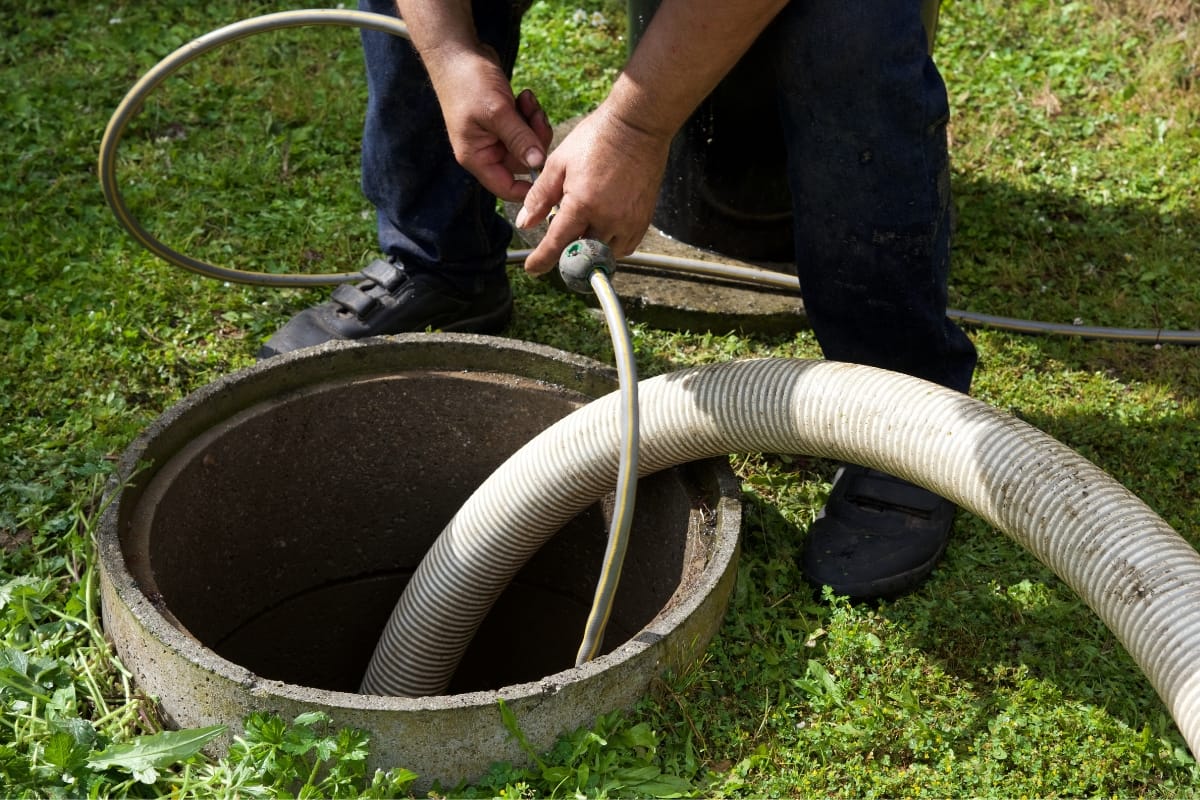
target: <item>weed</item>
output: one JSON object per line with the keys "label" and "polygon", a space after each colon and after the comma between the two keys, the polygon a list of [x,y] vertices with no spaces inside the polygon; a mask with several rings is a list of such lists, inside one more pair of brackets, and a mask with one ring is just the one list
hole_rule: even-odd
{"label": "weed", "polygon": [[665,773],[655,761],[660,739],[646,722],[630,724],[622,712],[612,712],[601,716],[591,728],[582,728],[561,738],[550,752],[541,755],[529,745],[513,712],[503,701],[498,700],[503,723],[533,762],[533,768],[518,768],[506,763],[498,763],[473,788],[459,787],[453,794],[468,796],[539,797],[604,798],[618,796],[633,796],[663,798],[692,796],[696,790],[687,779]]}
{"label": "weed", "polygon": [[334,729],[323,712],[309,712],[297,716],[290,724],[274,714],[253,713],[244,722],[244,733],[236,737],[227,758],[215,763],[187,769],[176,780],[176,795],[183,797],[204,797],[215,788],[232,795],[310,798],[341,798],[345,797],[390,798],[405,796],[417,775],[402,768],[375,771],[368,779],[366,762],[369,752],[369,739],[363,732],[352,729]]}

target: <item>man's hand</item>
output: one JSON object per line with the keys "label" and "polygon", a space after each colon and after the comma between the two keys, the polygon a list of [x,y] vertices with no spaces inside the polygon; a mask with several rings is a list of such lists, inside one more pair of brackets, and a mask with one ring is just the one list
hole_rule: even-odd
{"label": "man's hand", "polygon": [[[439,99],[456,159],[495,195],[509,201],[525,200],[516,224],[526,228],[544,219],[555,204],[561,206],[545,237],[526,261],[526,270],[537,275],[550,270],[569,242],[586,235],[607,243],[618,258],[632,253],[649,226],[672,137],[688,116],[747,49],[787,0],[663,0],[633,54],[601,107],[577,126],[547,161],[545,155],[551,139],[550,125],[530,91],[515,98],[495,52],[478,42],[469,0],[396,0],[399,11],[426,66]],[[546,164],[535,187],[515,176]]]}
{"label": "man's hand", "polygon": [[438,62],[438,66],[430,66],[430,74],[440,102],[450,141],[457,161],[477,178],[487,190],[507,201],[521,201],[529,189],[530,182],[516,177],[544,164],[552,133],[547,117],[532,91],[526,90],[515,98],[506,76],[493,54],[483,48],[479,51]]}
{"label": "man's hand", "polygon": [[543,220],[555,205],[560,206],[542,240],[525,261],[525,271],[534,274],[546,273],[556,265],[562,251],[572,242],[584,236],[606,243],[618,259],[633,252],[649,227],[666,162],[671,136],[640,129],[619,117],[607,103],[579,123],[550,156],[539,178],[527,194],[516,220],[517,227],[528,228]]}
{"label": "man's hand", "polygon": [[662,0],[639,44],[600,108],[571,132],[552,155],[535,186],[526,194],[523,208],[517,219],[518,228],[537,224],[556,203],[561,205],[544,239],[526,260],[525,270],[538,275],[554,267],[559,254],[572,240],[585,236],[608,244],[618,259],[636,248],[650,223],[671,140],[693,110],[745,52],[787,0]]}

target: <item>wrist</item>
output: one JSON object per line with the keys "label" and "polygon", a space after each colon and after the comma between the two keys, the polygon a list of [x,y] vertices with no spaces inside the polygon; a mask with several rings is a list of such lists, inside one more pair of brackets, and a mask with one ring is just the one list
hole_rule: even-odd
{"label": "wrist", "polygon": [[442,46],[428,53],[422,53],[422,59],[431,82],[445,113],[448,108],[457,106],[470,101],[480,89],[494,85],[495,79],[494,72],[498,70],[497,66],[487,55],[472,47]]}
{"label": "wrist", "polygon": [[649,91],[623,71],[618,77],[599,110],[606,114],[615,124],[650,140],[667,145],[685,122],[690,109],[674,110],[670,102],[661,102]]}

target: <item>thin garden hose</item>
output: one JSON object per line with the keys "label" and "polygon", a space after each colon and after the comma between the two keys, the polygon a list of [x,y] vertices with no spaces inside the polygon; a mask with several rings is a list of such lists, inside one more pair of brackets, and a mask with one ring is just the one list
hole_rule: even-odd
{"label": "thin garden hose", "polygon": [[[1072,336],[1078,338],[1165,344],[1200,344],[1200,330],[1143,329],[1067,324],[1005,317],[947,308],[946,316],[954,320],[976,326],[1021,333]],[[647,253],[638,251],[621,260],[620,264],[679,272],[745,283],[796,293],[800,290],[795,276],[756,267]],[[523,261],[529,250],[510,253],[510,261]]]}
{"label": "thin garden hose", "polygon": [[[122,135],[150,93],[183,66],[219,46],[263,32],[303,26],[347,26],[376,30],[410,38],[405,23],[391,16],[341,9],[312,9],[279,12],[246,19],[207,33],[166,56],[140,79],[123,98],[109,122],[100,145],[98,172],[103,194],[121,225],[143,246],[168,263],[205,276],[235,283],[287,287],[307,287],[338,284],[363,278],[360,272],[320,274],[299,274],[255,272],[214,265],[176,251],[147,231],[128,208],[117,181],[117,154]],[[1023,333],[1074,336],[1084,338],[1155,343],[1200,344],[1200,331],[1083,326],[1020,319],[949,309],[948,317],[972,325]],[[621,260],[623,264],[678,271],[772,287],[792,292],[798,291],[796,278],[764,269],[638,252]],[[508,255],[508,263],[523,263],[530,250],[512,250]]]}
{"label": "thin garden hose", "polygon": [[[619,299],[610,281],[615,265],[611,249],[604,243],[591,238],[574,241],[561,254],[558,265],[565,284],[575,292],[595,294],[604,315],[613,347],[618,376],[620,435],[617,480],[609,532],[599,578],[576,659],[576,667],[591,660],[598,654],[611,612],[627,548],[636,496],[638,463],[638,379],[630,332]],[[538,179],[537,169],[530,172],[531,182]],[[551,210],[551,218],[558,212],[556,207]]]}
{"label": "thin garden hose", "polygon": [[288,28],[311,26],[349,26],[385,32],[409,39],[407,27],[399,19],[384,15],[341,9],[313,9],[272,13],[239,21],[210,32],[173,51],[142,76],[122,99],[110,120],[101,141],[98,168],[99,180],[106,200],[121,225],[144,247],[167,262],[204,276],[226,281],[259,285],[296,287],[337,284],[363,278],[360,272],[324,274],[289,274],[247,271],[213,265],[174,250],[144,228],[129,209],[120,190],[116,174],[118,150],[121,138],[129,122],[141,108],[147,96],[170,76],[185,65],[217,47],[260,33]]}
{"label": "thin garden hose", "polygon": [[[1193,753],[1200,753],[1200,554],[1138,498],[1082,456],[1037,429],[976,399],[916,378],[861,365],[792,359],[760,359],[728,362],[658,376],[641,382],[639,474],[645,475],[682,463],[737,452],[800,453],[866,465],[906,478],[954,502],[1006,533],[1051,569],[1093,609],[1135,659],[1165,703]],[[558,421],[516,453],[480,486],[436,540],[395,608],[369,666],[364,692],[419,697],[443,692],[479,622],[525,561],[567,521],[612,490],[617,393],[612,393]]]}
{"label": "thin garden hose", "polygon": [[606,273],[598,269],[590,272],[589,283],[601,305],[614,347],[614,358],[618,372],[620,453],[613,511],[600,575],[576,660],[577,667],[597,656],[610,615],[627,548],[636,497],[638,466],[639,409],[638,404],[638,380],[635,359],[628,327],[618,298]]}

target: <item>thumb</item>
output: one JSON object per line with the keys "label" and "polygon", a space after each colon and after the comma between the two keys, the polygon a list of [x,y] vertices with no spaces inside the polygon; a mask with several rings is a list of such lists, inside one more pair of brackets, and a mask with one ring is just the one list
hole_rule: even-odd
{"label": "thumb", "polygon": [[507,114],[495,132],[509,153],[521,161],[526,168],[535,169],[541,168],[545,162],[545,151],[536,133],[514,107],[511,114]]}

